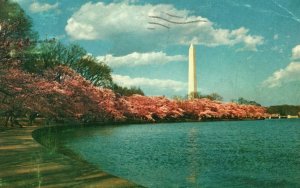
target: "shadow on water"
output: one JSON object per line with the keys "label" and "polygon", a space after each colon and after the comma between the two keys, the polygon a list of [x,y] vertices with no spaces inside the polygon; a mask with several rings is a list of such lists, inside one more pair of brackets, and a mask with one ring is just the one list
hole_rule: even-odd
{"label": "shadow on water", "polygon": [[[68,127],[56,128],[45,128],[37,129],[37,127],[26,127],[0,131],[0,187],[82,187],[139,187],[139,186],[120,178],[111,175],[101,171],[93,166],[80,159],[72,152],[63,148],[58,147],[59,140],[55,138],[55,134],[61,129],[65,129]],[[32,136],[44,145],[46,148],[37,143],[32,137]],[[62,152],[64,155],[56,152]]]}

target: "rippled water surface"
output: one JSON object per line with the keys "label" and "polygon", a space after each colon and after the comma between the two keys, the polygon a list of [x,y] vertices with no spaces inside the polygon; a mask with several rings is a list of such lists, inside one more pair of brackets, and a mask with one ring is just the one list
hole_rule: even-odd
{"label": "rippled water surface", "polygon": [[255,121],[221,122],[182,123],[170,124],[116,126],[97,128],[87,128],[64,131],[65,142],[65,146],[82,156],[86,160],[98,166],[105,171],[147,187],[300,187],[300,120],[275,120]]}

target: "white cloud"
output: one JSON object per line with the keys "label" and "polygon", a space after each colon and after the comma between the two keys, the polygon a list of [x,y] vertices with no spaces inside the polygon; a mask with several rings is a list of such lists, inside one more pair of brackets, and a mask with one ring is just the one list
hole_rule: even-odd
{"label": "white cloud", "polygon": [[244,4],[244,6],[248,8],[252,8],[253,7],[249,4]]}
{"label": "white cloud", "polygon": [[263,37],[249,34],[249,30],[243,27],[233,30],[218,28],[215,27],[213,22],[200,16],[194,15],[188,10],[180,10],[169,4],[164,4],[150,5],[152,4],[138,5],[129,2],[123,3],[114,3],[106,4],[101,2],[97,3],[90,2],[85,4],[76,12],[69,19],[65,29],[68,35],[77,40],[93,40],[97,39],[104,40],[111,40],[122,46],[135,46],[135,49],[141,49],[146,48],[151,49],[168,44],[179,44],[186,45],[192,42],[195,44],[203,44],[209,46],[227,45],[232,46],[238,44],[242,44],[246,50],[256,50],[258,45],[263,44]]}
{"label": "white cloud", "polygon": [[134,52],[132,53],[124,56],[120,56],[116,57],[111,55],[111,54],[104,56],[100,56],[96,57],[101,61],[103,61],[111,67],[130,66],[136,66],[152,64],[163,64],[171,62],[177,62],[186,61],[187,57],[182,55],[178,55],[170,56],[163,52],[156,52],[142,53]]}
{"label": "white cloud", "polygon": [[114,82],[122,86],[130,87],[132,86],[145,87],[149,87],[159,89],[168,90],[172,90],[176,92],[180,91],[184,91],[187,87],[187,84],[183,82],[172,80],[166,79],[168,80],[156,79],[152,79],[140,77],[132,78],[128,76],[114,74],[112,75]]}
{"label": "white cloud", "polygon": [[282,84],[291,82],[296,81],[300,81],[300,62],[291,62],[286,68],[282,69],[279,70],[273,73],[273,75],[263,82],[263,86],[270,87],[268,88],[278,87],[282,86]]}
{"label": "white cloud", "polygon": [[40,3],[37,1],[33,2],[29,7],[29,10],[34,13],[44,12],[52,10],[58,8],[59,3],[58,5],[58,3],[52,4],[44,3]]}
{"label": "white cloud", "polygon": [[61,40],[65,38],[67,36],[64,34],[60,34],[62,35],[57,35],[53,37],[57,40]]}
{"label": "white cloud", "polygon": [[279,39],[279,35],[277,34],[276,33],[273,37],[274,40],[278,40]]}
{"label": "white cloud", "polygon": [[292,59],[295,60],[300,59],[300,45],[295,46],[292,50]]}
{"label": "white cloud", "polygon": [[279,46],[274,46],[270,49],[273,51],[275,51],[281,54],[283,53],[283,47]]}

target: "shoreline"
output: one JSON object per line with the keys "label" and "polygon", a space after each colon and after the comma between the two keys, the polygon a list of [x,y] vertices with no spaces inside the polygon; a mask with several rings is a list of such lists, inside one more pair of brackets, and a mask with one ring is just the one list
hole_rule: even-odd
{"label": "shoreline", "polygon": [[108,122],[84,124],[77,124],[70,126],[68,123],[49,126],[41,126],[37,125],[33,126],[25,126],[22,128],[7,128],[0,131],[0,169],[7,169],[0,172],[0,187],[67,187],[122,187],[143,187],[124,179],[115,176],[102,171],[97,167],[87,162],[78,155],[62,146],[58,147],[55,139],[48,139],[48,143],[42,143],[37,139],[39,132],[47,130],[49,135],[51,135],[50,129],[57,131],[64,129],[109,126],[120,126],[132,124],[148,124],[152,125],[164,123],[202,122],[221,121],[243,121],[264,120],[262,119],[235,119],[215,120],[202,121],[191,121],[159,122],[154,123],[148,122]]}
{"label": "shoreline", "polygon": [[48,128],[50,127],[34,126],[28,126],[21,128],[16,128],[0,131],[0,181],[0,187],[79,187],[142,187],[124,179],[112,175],[102,171],[94,166],[81,160],[77,160],[71,157],[65,155],[58,152],[54,152],[37,142],[33,137],[33,132],[44,128]]}

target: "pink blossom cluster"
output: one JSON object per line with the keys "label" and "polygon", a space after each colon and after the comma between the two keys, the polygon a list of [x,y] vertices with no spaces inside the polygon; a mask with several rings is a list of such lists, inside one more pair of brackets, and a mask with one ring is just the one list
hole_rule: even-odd
{"label": "pink blossom cluster", "polygon": [[112,90],[96,87],[72,70],[64,66],[58,66],[46,71],[41,75],[25,72],[18,67],[14,67],[7,69],[0,69],[0,106],[0,112],[11,112],[18,113],[22,116],[33,112],[37,112],[43,116],[58,119],[64,118],[88,122],[98,121],[107,122],[151,122],[174,121],[191,121],[221,119],[261,119],[267,116],[265,108],[251,105],[239,105],[235,103],[224,103],[207,99],[181,100],[172,100],[165,97],[152,97],[137,95],[133,95],[128,97],[115,94]]}

